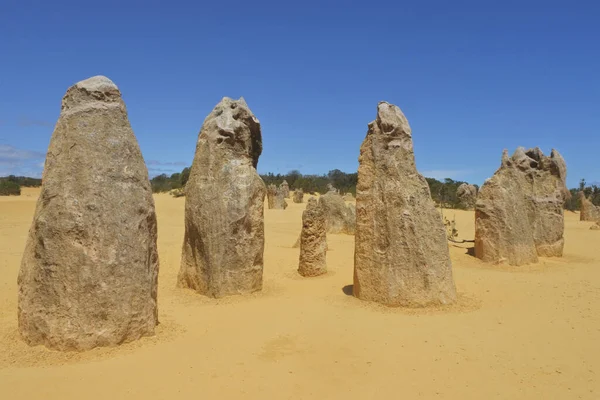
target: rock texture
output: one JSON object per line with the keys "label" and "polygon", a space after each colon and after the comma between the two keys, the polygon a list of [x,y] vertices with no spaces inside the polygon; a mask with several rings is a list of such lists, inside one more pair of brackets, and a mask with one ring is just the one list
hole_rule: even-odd
{"label": "rock texture", "polygon": [[504,150],[501,166],[492,177],[486,181],[479,192],[476,205],[475,256],[486,262],[495,263],[506,263],[517,266],[538,261],[538,256],[562,256],[564,241],[563,237],[564,225],[563,205],[569,195],[566,186],[566,164],[558,152],[554,150],[549,157],[544,155],[539,148],[530,149],[518,148],[511,158]]}
{"label": "rock texture", "polygon": [[273,209],[281,209],[285,210],[288,206],[288,205],[285,199],[285,194],[282,188],[280,187],[276,189],[275,195],[273,199]]}
{"label": "rock texture", "polygon": [[293,202],[296,203],[303,203],[303,200],[304,194],[302,189],[297,189],[294,191],[293,198]]}
{"label": "rock texture", "polygon": [[267,188],[267,197],[268,209],[273,209],[275,204],[275,198],[277,194],[277,188],[274,184],[270,184]]}
{"label": "rock texture", "polygon": [[303,276],[308,277],[321,275],[327,273],[326,260],[327,243],[326,238],[326,220],[323,211],[315,198],[310,198],[304,211],[302,217],[302,228],[300,240],[300,253],[298,273]]}
{"label": "rock texture", "polygon": [[583,191],[578,192],[581,207],[580,208],[580,221],[600,221],[600,207],[594,205],[585,195]]}
{"label": "rock texture", "polygon": [[600,230],[600,224],[598,221],[597,223],[591,226],[590,229],[591,230]]}
{"label": "rock texture", "polygon": [[331,183],[328,183],[327,186],[328,193],[332,193],[339,194],[339,190],[334,187]]}
{"label": "rock texture", "polygon": [[353,195],[351,194],[353,193],[347,193],[343,196],[343,200],[346,201],[355,201],[355,199]]}
{"label": "rock texture", "polygon": [[243,98],[236,100],[224,98],[205,119],[200,132],[189,180],[186,185],[185,224],[185,235],[178,283],[180,287],[191,288],[204,295],[217,298],[229,295],[250,293],[262,289],[264,240],[264,200],[266,188],[256,169],[262,146],[260,123],[250,110]]}
{"label": "rock texture", "polygon": [[370,123],[367,135],[360,149],[356,206],[356,217],[354,295],[358,298],[391,306],[413,306],[417,307],[452,303],[457,300],[445,230],[439,213],[435,208],[426,179],[416,171],[411,131],[408,121],[398,107],[382,101],[378,106],[377,119]]}
{"label": "rock texture", "polygon": [[290,191],[289,186],[286,180],[284,180],[280,186],[280,188],[283,194],[284,198],[290,198]]}
{"label": "rock texture", "polygon": [[126,108],[116,85],[106,77],[98,76],[80,82],[68,89],[62,101],[62,109],[49,145],[40,195],[26,245],[19,275],[18,321],[21,337],[31,345],[43,344],[50,348],[62,350],[86,350],[99,346],[112,346],[153,334],[157,322],[157,281],[158,277],[157,230],[155,210],[147,170],[136,139],[129,123]]}
{"label": "rock texture", "polygon": [[463,209],[467,209],[469,210],[474,208],[475,206],[477,195],[477,187],[471,184],[463,183],[457,189],[456,195],[459,201],[459,206]]}
{"label": "rock texture", "polygon": [[319,204],[325,215],[327,223],[327,233],[339,233],[354,234],[356,226],[356,217],[354,205],[346,205],[346,204],[341,196],[335,192],[329,192],[319,197]]}

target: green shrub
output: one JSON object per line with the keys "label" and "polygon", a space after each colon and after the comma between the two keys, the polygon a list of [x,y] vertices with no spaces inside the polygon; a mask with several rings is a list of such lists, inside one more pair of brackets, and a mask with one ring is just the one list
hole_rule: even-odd
{"label": "green shrub", "polygon": [[21,188],[19,184],[15,182],[7,180],[0,180],[0,196],[19,196],[21,193]]}

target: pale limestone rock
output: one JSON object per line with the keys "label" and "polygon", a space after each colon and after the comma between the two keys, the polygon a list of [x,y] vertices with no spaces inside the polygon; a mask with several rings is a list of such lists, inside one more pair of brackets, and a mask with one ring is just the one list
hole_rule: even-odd
{"label": "pale limestone rock", "polygon": [[507,263],[514,266],[538,262],[538,256],[562,256],[564,244],[564,224],[563,205],[569,195],[566,186],[566,164],[558,152],[553,150],[549,157],[544,155],[539,148],[530,149],[518,148],[511,158],[504,150],[501,166],[492,177],[486,181],[479,192],[476,207],[475,255],[487,263]]}
{"label": "pale limestone rock", "polygon": [[427,182],[416,170],[410,125],[399,108],[385,101],[378,104],[377,119],[369,124],[369,130],[360,150],[356,207],[354,295],[358,298],[391,306],[411,306],[418,307],[453,303],[456,299],[456,292],[452,274],[452,269],[444,226],[432,200]]}
{"label": "pale limestone rock", "polygon": [[206,118],[200,132],[195,156],[186,188],[185,235],[178,283],[180,287],[191,288],[204,295],[217,298],[230,295],[251,293],[262,289],[264,240],[264,201],[266,188],[256,169],[262,146],[260,123],[250,110],[243,99],[235,100],[224,98]]}
{"label": "pale limestone rock", "polygon": [[300,240],[299,274],[306,277],[318,276],[327,273],[326,258],[327,245],[326,236],[326,220],[323,211],[315,198],[310,198],[302,217],[302,223],[303,223]]}
{"label": "pale limestone rock", "polygon": [[98,76],[80,82],[68,89],[62,101],[62,110],[51,139],[46,159],[41,191],[23,257],[18,280],[19,290],[18,313],[19,331],[26,342],[32,345],[43,344],[50,348],[61,350],[86,350],[99,346],[113,346],[153,334],[157,322],[157,285],[159,264],[157,249],[157,229],[155,209],[146,166],[128,119],[126,108],[116,85],[106,77]]}

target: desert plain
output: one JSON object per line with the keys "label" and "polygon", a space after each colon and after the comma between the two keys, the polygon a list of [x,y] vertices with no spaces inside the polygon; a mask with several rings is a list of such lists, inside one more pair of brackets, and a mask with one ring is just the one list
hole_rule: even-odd
{"label": "desert plain", "polygon": [[[252,295],[212,299],[176,286],[184,232],[184,198],[174,198],[166,194],[155,195],[160,263],[158,302],[160,323],[154,336],[111,348],[99,348],[85,352],[57,352],[41,346],[30,347],[20,339],[17,327],[17,274],[40,189],[24,188],[21,197],[0,197],[0,399],[168,399],[179,398],[230,399],[367,399],[376,398],[433,399],[600,399],[600,231],[590,231],[591,222],[579,222],[579,213],[565,212],[565,249],[563,258],[541,258],[538,264],[518,267],[487,265],[472,256],[472,243],[449,244],[459,301],[452,306],[423,309],[392,308],[357,300],[352,295],[354,236],[328,234],[327,275],[305,279],[297,273],[299,249],[292,247],[300,233],[302,212],[306,204],[289,203],[287,210],[265,209],[264,290]],[[474,211],[443,210],[446,218],[455,218],[460,239],[474,239]]]}

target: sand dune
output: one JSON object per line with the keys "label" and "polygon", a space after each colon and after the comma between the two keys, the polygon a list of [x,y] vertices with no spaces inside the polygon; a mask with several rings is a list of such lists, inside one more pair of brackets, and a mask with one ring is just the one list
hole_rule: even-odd
{"label": "sand dune", "polygon": [[[212,300],[175,287],[184,231],[184,199],[161,195],[155,196],[158,217],[160,262],[159,297],[160,325],[155,336],[114,348],[97,349],[83,353],[62,353],[25,345],[17,333],[17,272],[39,190],[26,188],[21,197],[0,197],[0,399],[165,399],[180,398],[227,399],[368,399],[372,398],[515,399],[600,399],[600,231],[589,231],[590,222],[580,222],[578,214],[566,212],[565,257],[561,259],[543,259],[536,265],[509,268],[486,265],[468,254],[470,244],[450,246],[459,301],[455,306],[430,310],[409,310],[388,308],[360,301],[351,296],[354,236],[329,235],[328,274],[317,278],[301,278],[297,273],[299,249],[291,248],[300,233],[303,205],[290,202],[287,210],[265,210],[266,239],[264,292],[249,296]],[[474,238],[474,212],[446,210],[446,216],[456,215],[459,238]]]}

